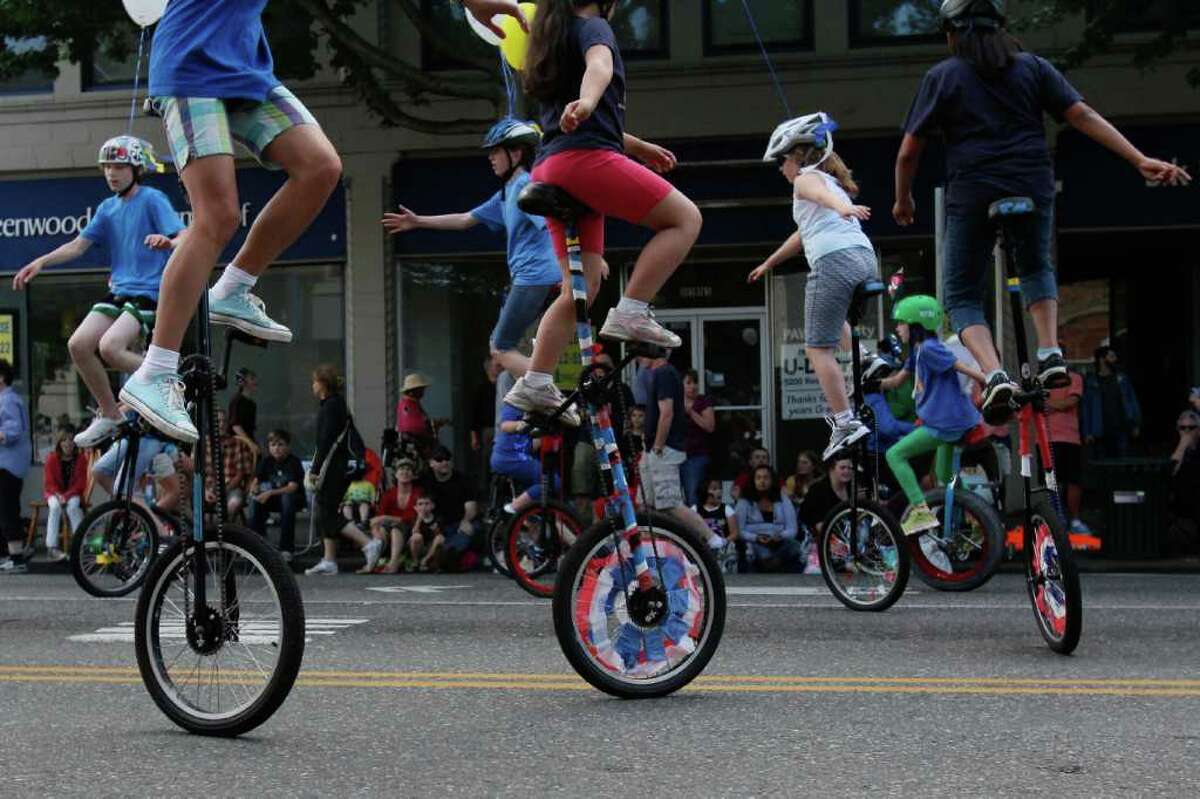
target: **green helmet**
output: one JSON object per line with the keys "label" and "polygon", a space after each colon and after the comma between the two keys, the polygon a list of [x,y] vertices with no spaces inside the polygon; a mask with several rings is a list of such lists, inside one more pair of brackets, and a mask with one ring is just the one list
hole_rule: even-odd
{"label": "green helmet", "polygon": [[895,305],[893,312],[894,321],[920,325],[925,329],[931,332],[938,332],[943,324],[944,312],[937,298],[927,295],[913,295],[905,298]]}

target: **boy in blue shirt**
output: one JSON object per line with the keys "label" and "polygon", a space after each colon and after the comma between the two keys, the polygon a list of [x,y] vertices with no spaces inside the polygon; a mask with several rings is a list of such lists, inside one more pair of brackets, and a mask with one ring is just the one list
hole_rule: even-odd
{"label": "boy in blue shirt", "polygon": [[14,289],[21,290],[45,268],[81,257],[95,242],[107,247],[111,257],[110,294],[95,304],[68,341],[69,354],[99,407],[94,419],[88,427],[74,437],[78,447],[93,448],[112,433],[122,418],[105,371],[105,364],[121,372],[132,373],[142,365],[142,355],[132,349],[144,329],[153,328],[159,285],[170,251],[184,239],[184,224],[164,193],[139,183],[145,169],[158,167],[149,144],[129,136],[118,136],[104,143],[97,159],[113,196],[101,203],[86,228],[73,240],[27,264],[13,279]]}
{"label": "boy in blue shirt", "polygon": [[516,349],[527,329],[537,320],[554,290],[561,282],[561,273],[544,218],[526,214],[517,205],[517,198],[531,179],[528,170],[541,137],[540,131],[530,123],[508,118],[499,121],[486,135],[483,144],[494,172],[504,185],[485,202],[469,212],[421,217],[401,205],[396,213],[386,214],[382,224],[392,234],[420,228],[439,230],[467,230],[481,223],[494,231],[505,231],[507,236],[507,261],[512,281],[490,340],[491,351],[514,377],[524,376],[530,360]]}
{"label": "boy in blue shirt", "polygon": [[1037,378],[1047,390],[1070,384],[1057,333],[1057,285],[1051,256],[1055,191],[1053,168],[1045,135],[1044,113],[1050,113],[1128,161],[1148,181],[1170,185],[1188,184],[1190,177],[1184,168],[1145,156],[1091,107],[1049,62],[1023,50],[1019,42],[1007,32],[1002,0],[945,0],[940,8],[952,57],[934,66],[924,78],[904,124],[905,135],[897,159],[894,217],[902,227],[911,224],[916,210],[911,187],[928,137],[940,133],[945,140],[948,177],[944,293],[953,327],[987,376],[982,408],[993,424],[1011,417],[1011,398],[1018,387],[1002,368],[983,309],[986,272],[992,260],[996,233],[987,216],[990,203],[1008,196],[1029,196],[1036,202],[1036,217],[1016,244],[1021,291],[1037,332]]}
{"label": "boy in blue shirt", "polygon": [[149,91],[155,112],[162,118],[173,157],[193,209],[189,237],[174,251],[162,281],[157,323],[144,362],[122,389],[121,398],[154,426],[172,438],[191,443],[198,434],[185,409],[178,373],[179,351],[186,329],[221,253],[236,232],[240,218],[233,143],[236,139],[265,167],[284,170],[289,178],[257,217],[243,245],[209,293],[211,319],[265,340],[289,342],[292,331],[268,316],[261,300],[250,292],[261,274],[314,220],[341,178],[341,160],[310,112],[273,74],[273,58],[260,18],[268,0],[170,0],[155,32],[150,59]]}

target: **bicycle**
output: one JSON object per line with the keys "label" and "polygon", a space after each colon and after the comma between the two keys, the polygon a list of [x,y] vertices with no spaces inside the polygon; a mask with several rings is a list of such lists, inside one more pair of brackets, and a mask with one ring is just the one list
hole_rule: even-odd
{"label": "bicycle", "polygon": [[[1036,203],[1030,198],[1017,196],[995,201],[989,208],[989,220],[996,225],[1004,260],[1021,375],[1020,390],[1014,393],[1012,401],[1018,422],[1018,451],[1022,481],[1023,548],[1027,589],[1039,630],[1050,649],[1060,654],[1070,654],[1078,646],[1082,625],[1082,600],[1079,576],[1061,511],[1046,420],[1047,391],[1038,381],[1030,358],[1024,323],[1019,281],[1016,272],[1017,225],[1032,223]],[[1034,436],[1045,478],[1043,487],[1033,488],[1035,454],[1031,441]]]}
{"label": "bicycle", "polygon": [[506,543],[506,557],[510,575],[523,590],[537,597],[550,598],[554,593],[558,562],[583,533],[583,523],[571,507],[558,498],[551,498],[551,475],[559,473],[562,442],[558,420],[538,415],[529,415],[531,438],[541,438],[541,491],[539,501],[513,516],[508,525]]}
{"label": "bicycle", "polygon": [[[211,329],[206,292],[199,306],[199,352],[185,357],[180,369],[185,395],[201,437],[194,449],[193,528],[152,562],[135,610],[135,648],[140,675],[155,704],[175,723],[191,733],[227,737],[239,736],[265,722],[286,699],[303,659],[305,626],[303,605],[296,580],[279,553],[251,530],[226,523],[226,495],[220,434],[215,424],[215,393],[224,386],[234,340],[265,347],[264,343],[231,329],[227,333],[224,369],[216,373],[211,356]],[[216,485],[215,530],[206,527],[204,501],[205,475],[213,467]]]}
{"label": "bicycle", "polygon": [[577,220],[592,211],[558,186],[534,182],[523,188],[517,204],[527,213],[561,221],[566,226],[567,252],[583,371],[576,388],[550,417],[556,419],[577,401],[593,421],[592,434],[606,502],[606,517],[589,527],[560,560],[553,600],[555,634],[568,661],[585,680],[600,690],[624,698],[662,697],[686,686],[703,670],[716,650],[723,632],[726,608],[724,582],[718,566],[704,544],[678,522],[656,513],[636,513],[605,401],[623,369],[635,357],[631,346],[616,369],[603,376],[593,367],[594,346],[587,311],[587,294]]}
{"label": "bicycle", "polygon": [[140,420],[127,418],[120,423],[111,439],[114,446],[124,447],[114,495],[109,501],[93,507],[84,517],[71,541],[70,564],[73,578],[84,591],[96,597],[107,598],[125,596],[142,585],[160,549],[159,528],[170,530],[177,536],[187,530],[184,520],[156,506],[139,503],[134,500],[138,477],[137,464],[140,447],[147,431]]}
{"label": "bicycle", "polygon": [[[851,610],[879,612],[891,607],[903,593],[909,577],[910,557],[899,523],[885,505],[878,501],[878,456],[867,459],[872,468],[867,475],[865,493],[859,490],[867,438],[853,444],[849,450],[853,466],[847,500],[836,505],[827,513],[817,537],[818,557],[823,578],[836,599]],[[861,421],[873,430],[875,425],[874,414],[864,398],[858,325],[868,301],[884,292],[885,286],[881,281],[873,279],[857,285],[847,315],[851,330],[851,357],[855,410]]]}

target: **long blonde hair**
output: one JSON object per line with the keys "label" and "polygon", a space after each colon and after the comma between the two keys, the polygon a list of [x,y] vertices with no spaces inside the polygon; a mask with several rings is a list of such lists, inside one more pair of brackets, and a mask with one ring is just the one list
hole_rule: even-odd
{"label": "long blonde hair", "polygon": [[819,148],[801,145],[792,151],[789,155],[802,169],[808,167],[819,164],[818,169],[832,176],[851,198],[856,197],[860,192],[859,186],[853,178],[852,172],[842,159],[834,152],[830,152],[826,158],[824,148]]}

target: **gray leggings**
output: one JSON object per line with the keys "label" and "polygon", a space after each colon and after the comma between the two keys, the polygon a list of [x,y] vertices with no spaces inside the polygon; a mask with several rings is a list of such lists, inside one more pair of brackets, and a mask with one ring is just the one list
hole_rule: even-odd
{"label": "gray leggings", "polygon": [[807,346],[837,348],[856,285],[878,276],[878,266],[874,251],[864,247],[854,247],[829,253],[815,260],[807,280],[805,299],[805,340]]}

